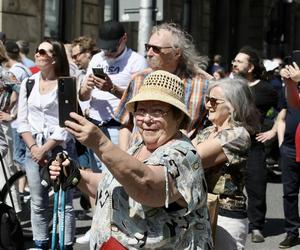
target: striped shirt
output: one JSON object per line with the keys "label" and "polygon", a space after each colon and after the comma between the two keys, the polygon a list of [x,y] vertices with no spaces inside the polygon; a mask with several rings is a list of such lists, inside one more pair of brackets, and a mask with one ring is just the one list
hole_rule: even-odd
{"label": "striped shirt", "polygon": [[[191,117],[191,124],[187,131],[189,131],[197,127],[201,127],[207,112],[205,108],[205,94],[207,93],[208,85],[208,80],[199,75],[192,78],[182,79],[185,87],[185,103]],[[135,76],[124,93],[117,108],[116,109],[114,114],[117,121],[124,125],[129,124],[130,120],[128,111],[126,110],[125,105],[134,95],[136,95],[145,78],[149,72],[149,70],[145,70],[145,71]]]}

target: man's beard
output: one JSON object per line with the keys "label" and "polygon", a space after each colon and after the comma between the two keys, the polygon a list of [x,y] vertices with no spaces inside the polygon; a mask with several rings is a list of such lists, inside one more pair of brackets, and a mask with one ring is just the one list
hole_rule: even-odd
{"label": "man's beard", "polygon": [[152,69],[161,69],[162,67],[161,61],[159,60],[155,57],[147,57],[147,61],[149,65]]}
{"label": "man's beard", "polygon": [[247,78],[247,73],[242,71],[237,72],[233,71],[232,72],[234,77],[240,77]]}

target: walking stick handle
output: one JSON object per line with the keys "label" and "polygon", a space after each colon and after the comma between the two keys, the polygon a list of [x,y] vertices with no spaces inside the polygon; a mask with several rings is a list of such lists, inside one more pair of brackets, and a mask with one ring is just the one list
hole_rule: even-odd
{"label": "walking stick handle", "polygon": [[[65,176],[63,172],[64,170],[62,169],[64,169],[62,166],[60,174],[56,181],[54,181],[53,186],[54,186],[54,190],[55,192],[59,190],[60,189],[60,185],[64,182]],[[55,159],[58,161],[59,165],[60,164],[68,158],[68,156],[67,152],[63,151],[58,153],[57,154]]]}

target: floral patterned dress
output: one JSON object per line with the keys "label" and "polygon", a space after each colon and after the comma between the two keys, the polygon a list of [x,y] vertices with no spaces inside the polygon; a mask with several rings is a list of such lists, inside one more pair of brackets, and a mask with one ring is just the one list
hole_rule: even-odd
{"label": "floral patterned dress", "polygon": [[[232,127],[218,132],[215,136],[219,141],[224,153],[228,160],[225,164],[207,169],[205,175],[208,186],[208,192],[218,194],[220,203],[219,208],[219,214],[223,216],[238,218],[247,218],[246,207],[246,197],[243,192],[245,181],[245,170],[248,152],[251,144],[250,135],[244,127]],[[210,126],[198,133],[196,137],[196,143],[199,144],[207,139],[211,133],[215,131],[215,126]]]}

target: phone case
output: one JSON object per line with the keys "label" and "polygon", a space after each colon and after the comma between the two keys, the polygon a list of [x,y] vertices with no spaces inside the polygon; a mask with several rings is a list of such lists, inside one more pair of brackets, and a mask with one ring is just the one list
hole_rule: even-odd
{"label": "phone case", "polygon": [[76,78],[74,77],[60,77],[58,80],[58,96],[59,118],[59,126],[61,127],[65,127],[64,122],[67,120],[72,120],[69,115],[70,112],[74,112],[78,113],[77,93],[76,82]]}
{"label": "phone case", "polygon": [[122,245],[118,240],[111,236],[106,242],[104,242],[100,248],[100,250],[127,250],[127,248]]}
{"label": "phone case", "polygon": [[292,52],[292,62],[296,62],[297,65],[300,66],[300,50],[296,50]]}
{"label": "phone case", "polygon": [[102,78],[100,79],[105,79],[106,78],[106,74],[104,72],[102,68],[92,68],[93,74],[97,77]]}

